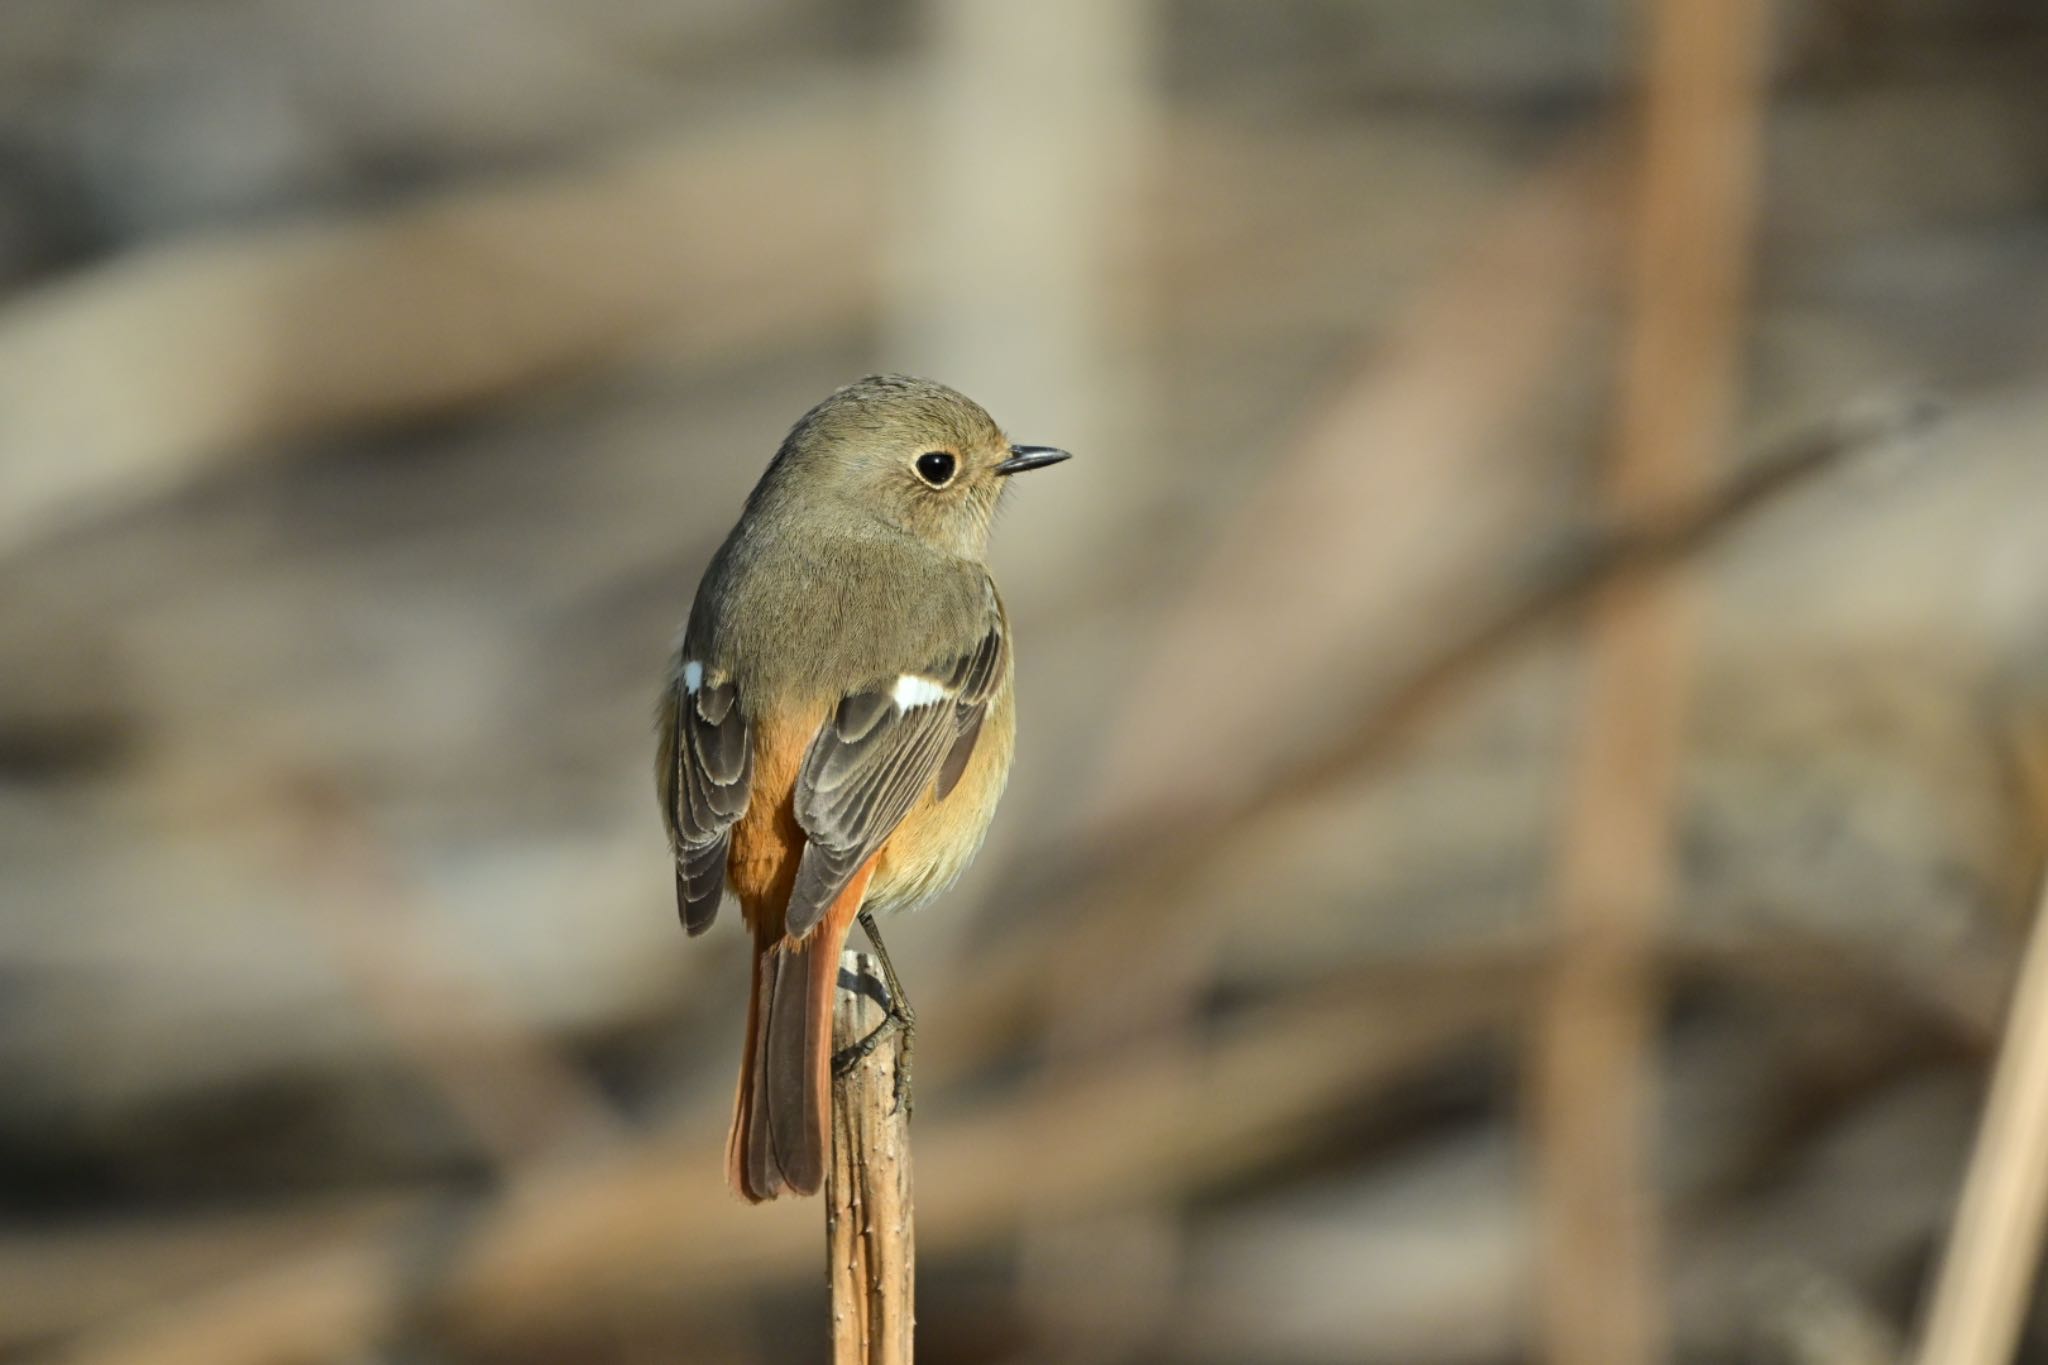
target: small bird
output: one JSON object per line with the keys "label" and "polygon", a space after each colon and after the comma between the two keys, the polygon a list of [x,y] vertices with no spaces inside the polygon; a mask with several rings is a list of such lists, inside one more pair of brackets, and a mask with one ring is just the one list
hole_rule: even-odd
{"label": "small bird", "polygon": [[[1014,750],[1013,655],[1004,606],[984,561],[991,523],[1009,476],[1069,459],[1062,449],[1011,444],[984,408],[952,389],[923,379],[882,374],[843,387],[806,413],[789,432],[704,575],[660,701],[656,783],[674,857],[679,916],[691,936],[709,928],[729,885],[754,936],[747,1032],[727,1153],[731,1185],[749,1202],[817,1191],[826,1165],[832,1005],[842,947],[856,919],[877,947],[890,995],[890,1021],[909,1040],[914,1021],[871,915],[921,905],[951,885],[978,850],[1006,781]],[[873,1048],[881,1029],[851,1054]]]}

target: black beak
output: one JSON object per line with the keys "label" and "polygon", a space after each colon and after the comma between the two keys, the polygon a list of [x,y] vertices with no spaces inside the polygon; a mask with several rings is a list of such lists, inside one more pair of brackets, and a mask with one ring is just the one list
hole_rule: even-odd
{"label": "black beak", "polygon": [[1011,457],[994,466],[994,473],[999,476],[1007,476],[1056,464],[1071,458],[1070,452],[1049,446],[1011,445]]}

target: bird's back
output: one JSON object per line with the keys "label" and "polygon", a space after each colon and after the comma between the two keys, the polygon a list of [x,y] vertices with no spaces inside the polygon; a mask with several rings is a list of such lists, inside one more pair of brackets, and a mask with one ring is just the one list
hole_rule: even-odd
{"label": "bird's back", "polygon": [[938,663],[978,641],[988,615],[987,573],[983,566],[936,551],[884,526],[806,532],[770,518],[737,527],[706,571],[688,627],[686,652],[736,679],[743,711],[751,718],[837,699],[851,682],[871,683]]}
{"label": "bird's back", "polygon": [[[1002,614],[984,567],[940,553],[883,527],[807,535],[764,517],[734,531],[706,573],[691,620],[684,653],[737,682],[740,707],[749,719],[754,755],[752,800],[732,834],[727,879],[756,932],[778,932],[806,839],[794,811],[795,788],[806,752],[852,678],[885,686],[900,675],[941,667],[973,648]],[[880,908],[918,903],[945,888],[971,860],[995,808],[1011,753],[1014,723],[1005,650],[1004,677],[957,790],[941,803],[928,791],[906,817],[876,869],[873,897]]]}

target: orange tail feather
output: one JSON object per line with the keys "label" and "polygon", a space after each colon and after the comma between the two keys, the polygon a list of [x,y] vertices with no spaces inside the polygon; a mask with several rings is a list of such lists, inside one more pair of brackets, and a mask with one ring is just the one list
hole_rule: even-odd
{"label": "orange tail feather", "polygon": [[839,960],[873,872],[872,861],[857,873],[812,933],[793,943],[765,924],[757,931],[745,1047],[727,1153],[728,1177],[735,1191],[751,1202],[763,1202],[784,1193],[813,1195],[822,1184],[827,1159],[832,1017]]}

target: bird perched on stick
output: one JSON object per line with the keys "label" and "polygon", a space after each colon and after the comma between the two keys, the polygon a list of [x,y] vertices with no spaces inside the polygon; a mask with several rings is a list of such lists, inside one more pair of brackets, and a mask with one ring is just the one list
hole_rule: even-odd
{"label": "bird perched on stick", "polygon": [[678,911],[691,936],[709,928],[729,885],[753,934],[752,994],[727,1162],[733,1188],[751,1202],[818,1190],[826,1167],[832,1005],[842,947],[856,919],[875,943],[889,988],[891,1021],[909,1040],[914,1022],[871,914],[918,905],[950,886],[978,850],[1007,778],[1014,745],[1013,656],[1004,607],[984,561],[992,517],[1010,476],[1070,458],[1057,448],[1012,445],[981,406],[943,385],[904,376],[874,376],[840,389],[801,417],[784,441],[703,577],[660,704],[657,785],[675,859]]}

